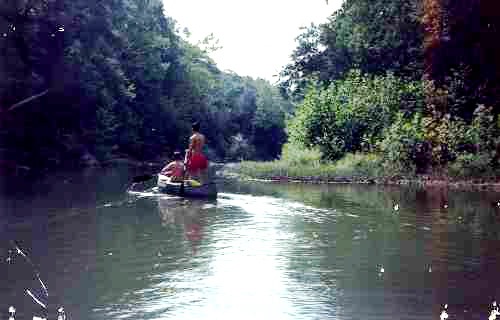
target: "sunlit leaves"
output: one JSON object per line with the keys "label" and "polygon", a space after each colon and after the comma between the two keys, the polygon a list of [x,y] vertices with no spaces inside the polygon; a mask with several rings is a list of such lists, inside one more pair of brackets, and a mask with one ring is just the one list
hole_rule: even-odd
{"label": "sunlit leaves", "polygon": [[[167,155],[174,149],[184,149],[192,120],[200,120],[212,154],[223,158],[236,136],[239,150],[246,148],[247,157],[276,157],[285,138],[284,116],[292,108],[269,83],[240,77],[232,73],[221,72],[208,54],[222,47],[212,33],[196,46],[182,40],[173,20],[165,17],[161,0],[114,0],[106,2],[76,0],[72,2],[40,1],[27,2],[10,0],[0,5],[0,73],[5,76],[0,78],[0,108],[47,89],[51,89],[44,99],[19,109],[14,120],[1,133],[0,147],[32,146],[35,164],[43,166],[36,158],[48,158],[40,156],[36,141],[43,140],[43,149],[57,156],[65,157],[70,145],[85,146],[79,149],[97,154],[100,159],[111,157],[113,153],[130,155],[139,158],[154,158]],[[28,126],[27,120],[33,116],[32,109],[41,109],[35,126]],[[77,157],[80,151],[69,151]],[[185,30],[184,35],[188,37],[189,31]]]}
{"label": "sunlit leaves", "polygon": [[423,60],[423,52],[422,47],[423,31],[419,20],[420,14],[420,2],[415,0],[395,1],[365,1],[345,1],[341,8],[332,14],[327,23],[317,26],[312,25],[308,28],[303,28],[303,32],[297,39],[297,47],[292,55],[293,62],[284,68],[281,74],[281,82],[284,90],[291,96],[299,100],[303,98],[303,94],[311,80],[327,84],[334,80],[343,78],[353,67],[364,72],[375,74],[383,74],[388,71],[415,79],[421,76]]}
{"label": "sunlit leaves", "polygon": [[411,103],[413,104],[412,111],[421,110],[423,101],[422,88],[415,83],[408,84],[391,74],[378,77],[364,76],[358,71],[353,71],[345,79],[333,82],[326,90],[317,91],[313,89],[309,92],[304,101],[299,107],[295,116],[289,123],[288,127],[291,140],[309,147],[320,146],[325,156],[331,159],[340,159],[346,152],[370,151],[382,137],[384,130],[394,119],[401,106]]}

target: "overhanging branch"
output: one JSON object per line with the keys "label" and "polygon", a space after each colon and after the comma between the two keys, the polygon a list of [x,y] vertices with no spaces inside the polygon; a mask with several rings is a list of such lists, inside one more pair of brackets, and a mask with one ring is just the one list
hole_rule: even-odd
{"label": "overhanging branch", "polygon": [[49,89],[46,90],[38,94],[34,95],[19,102],[13,105],[9,108],[8,107],[7,112],[9,112],[22,106],[23,105],[28,103],[45,95],[49,92]]}

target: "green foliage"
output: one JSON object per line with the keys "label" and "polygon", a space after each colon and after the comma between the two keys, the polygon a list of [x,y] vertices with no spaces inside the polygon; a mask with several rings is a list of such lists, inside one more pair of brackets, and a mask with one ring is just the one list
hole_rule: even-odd
{"label": "green foliage", "polygon": [[500,172],[491,166],[492,159],[492,155],[489,153],[480,153],[476,154],[468,153],[462,153],[456,158],[454,162],[450,164],[448,171],[451,176],[460,178],[483,177],[492,176]]}
{"label": "green foliage", "polygon": [[267,179],[279,177],[286,177],[291,179],[295,178],[312,177],[320,177],[324,178],[328,177],[332,177],[336,175],[335,167],[331,164],[311,164],[290,166],[288,162],[280,160],[273,160],[275,161],[257,162],[242,162],[238,172],[247,177],[262,179]]}
{"label": "green foliage", "polygon": [[280,154],[282,145],[284,144],[287,138],[284,130],[285,124],[285,118],[291,109],[290,103],[283,98],[276,87],[270,86],[268,82],[258,78],[254,83],[257,92],[256,99],[256,109],[252,121],[251,141],[256,148],[256,157],[262,159],[271,159],[275,158]]}
{"label": "green foliage", "polygon": [[383,75],[389,71],[399,76],[408,77],[415,80],[420,78],[423,67],[423,42],[424,31],[420,22],[421,8],[421,2],[416,0],[392,0],[388,1],[376,0],[361,0],[359,1],[344,1],[341,8],[330,16],[328,22],[318,26],[312,25],[307,28],[303,28],[303,33],[297,37],[297,46],[292,55],[293,62],[285,67],[281,74],[283,90],[296,99],[302,99],[307,86],[311,79],[318,80],[322,83],[328,84],[332,81],[344,78],[351,69],[359,69],[364,73]]}
{"label": "green foliage", "polygon": [[492,108],[487,108],[483,106],[479,106],[474,113],[471,125],[467,125],[463,122],[455,122],[460,124],[453,129],[450,135],[454,137],[452,145],[452,150],[454,157],[454,161],[450,164],[449,171],[452,176],[466,177],[485,176],[499,174],[500,164],[499,162],[500,130],[497,123],[499,117],[494,115]]}
{"label": "green foliage", "polygon": [[[497,10],[479,2],[434,1],[424,6],[417,0],[367,0],[347,1],[323,24],[303,28],[292,56],[292,63],[281,72],[279,88],[261,79],[254,80],[219,70],[208,54],[221,47],[212,33],[196,46],[182,40],[172,19],[166,16],[161,0],[71,1],[61,5],[59,1],[30,1],[12,0],[0,4],[0,149],[22,165],[37,166],[78,160],[84,154],[92,153],[101,159],[124,155],[144,159],[152,159],[185,147],[193,119],[201,121],[203,133],[207,136],[211,159],[276,159],[289,135],[280,160],[264,164],[269,172],[284,171],[290,175],[316,173],[327,175],[342,172],[376,172],[381,167],[389,173],[407,174],[437,172],[458,176],[489,175],[500,167],[499,54],[498,35],[500,17]],[[13,104],[48,90],[46,94],[12,111],[5,111]],[[321,162],[320,158],[340,161],[336,165]],[[291,117],[296,103],[299,107]]]}
{"label": "green foliage", "polygon": [[254,146],[250,144],[248,140],[244,138],[241,134],[236,134],[238,135],[233,136],[229,149],[226,155],[228,157],[226,158],[242,160],[247,159],[252,159],[255,154],[255,150]]}
{"label": "green foliage", "polygon": [[[405,1],[347,1],[330,18],[328,22],[320,26],[311,25],[297,38],[298,44],[292,56],[293,62],[282,71],[282,91],[301,103],[294,116],[287,124],[290,140],[309,148],[319,147],[327,159],[338,160],[346,154],[359,151],[379,154],[384,168],[388,174],[446,173],[448,167],[452,175],[468,176],[489,174],[499,166],[500,148],[498,117],[498,59],[492,58],[499,53],[497,44],[484,38],[467,45],[473,38],[465,35],[481,32],[490,36],[498,33],[498,14],[485,15],[484,24],[477,18],[481,11],[478,3],[458,4],[452,1],[421,3],[413,0]],[[424,50],[426,50],[426,74],[423,78]],[[479,66],[483,60],[488,62],[492,69]],[[456,54],[449,58],[450,49]],[[424,26],[427,30],[424,42]]]}
{"label": "green foliage", "polygon": [[[32,165],[44,165],[39,159],[55,157],[59,158],[57,162],[78,160],[79,154],[93,153],[100,159],[122,155],[151,160],[176,149],[185,150],[192,120],[202,122],[202,130],[208,138],[211,159],[224,158],[229,151],[231,157],[259,158],[270,159],[277,157],[286,138],[284,118],[292,107],[279,93],[278,89],[265,81],[239,77],[233,73],[221,72],[207,54],[219,48],[218,42],[212,34],[197,46],[181,40],[173,20],[165,16],[162,1],[123,0],[90,2],[77,0],[58,7],[57,2],[35,1],[28,2],[15,0],[6,5],[0,4],[0,34],[8,30],[8,34],[0,43],[0,110],[4,110],[16,102],[47,89],[50,94],[9,114],[10,121],[0,120],[5,125],[0,132],[0,148],[12,149],[21,146],[31,153]],[[29,118],[37,118],[36,126],[28,122]],[[69,145],[79,146],[79,150],[68,150]],[[236,136],[246,143],[233,143]]]}
{"label": "green foliage", "polygon": [[378,148],[383,162],[383,166],[386,171],[396,174],[415,174],[418,169],[425,171],[427,165],[430,160],[429,149],[426,143],[424,126],[423,126],[421,114],[417,113],[410,118],[406,118],[402,113],[398,113],[396,119],[392,125],[386,129],[383,140],[378,143]]}
{"label": "green foliage", "polygon": [[311,149],[304,148],[296,144],[286,143],[283,147],[282,153],[280,159],[266,162],[256,162],[246,161],[242,162],[239,172],[246,176],[256,178],[269,178],[279,176],[295,177],[312,176],[321,174],[322,176],[326,176],[332,173],[332,165],[321,163],[322,154],[317,148]]}
{"label": "green foliage", "polygon": [[387,124],[392,122],[399,108],[410,111],[417,111],[422,109],[423,99],[422,88],[418,82],[405,82],[391,74],[384,76],[364,76],[358,71],[351,71],[345,80],[338,80],[331,84],[328,89],[317,92],[314,88],[309,92],[304,101],[298,108],[295,116],[289,123],[288,128],[291,140],[308,147],[319,146],[326,157],[333,160],[340,159],[345,153],[361,151],[370,151],[377,142],[381,140],[384,129]]}
{"label": "green foliage", "polygon": [[499,157],[495,151],[500,142],[498,128],[491,108],[481,107],[476,110],[472,122],[469,126],[462,120],[454,119],[447,115],[437,119],[430,117],[423,117],[419,114],[415,114],[412,118],[408,119],[401,114],[398,115],[397,119],[385,133],[383,139],[378,146],[384,161],[384,165],[389,172],[401,174],[427,173],[431,168],[435,172],[442,171],[443,167],[449,166],[449,172],[452,176],[469,177],[479,175],[489,174],[499,167],[495,160]]}
{"label": "green foliage", "polygon": [[499,116],[494,113],[492,107],[485,107],[484,105],[480,105],[474,112],[474,117],[471,125],[468,129],[468,135],[472,141],[476,143],[480,152],[493,151],[497,147],[500,142],[500,130],[498,123]]}
{"label": "green foliage", "polygon": [[318,148],[308,149],[301,147],[298,145],[290,143],[286,143],[283,147],[281,156],[281,160],[287,163],[291,166],[304,165],[315,166],[319,165],[322,157],[322,155]]}
{"label": "green foliage", "polygon": [[292,179],[301,179],[305,178],[318,179],[325,179],[339,177],[375,178],[382,174],[381,158],[374,154],[348,154],[343,158],[335,163],[320,161],[321,157],[321,153],[317,150],[310,150],[301,148],[295,145],[287,144],[285,146],[286,152],[280,160],[264,162],[252,162],[248,161],[242,162],[238,171],[245,176],[253,178],[267,179],[281,177],[286,177]]}
{"label": "green foliage", "polygon": [[346,176],[356,177],[357,176],[374,178],[377,177],[382,176],[384,172],[382,162],[382,158],[378,155],[374,153],[357,153],[355,154],[349,153],[335,163],[337,175]]}
{"label": "green foliage", "polygon": [[[464,118],[470,117],[478,104],[495,106],[498,114],[498,104],[500,100],[500,91],[497,86],[500,81],[500,46],[499,42],[494,40],[498,38],[500,31],[500,13],[496,8],[497,3],[493,1],[447,1],[436,1],[426,12],[425,27],[429,28],[431,23],[439,27],[440,31],[428,34],[426,38],[426,53],[429,58],[427,69],[427,74],[441,86],[446,86],[450,84],[449,77],[456,77],[457,70],[464,83],[461,87],[460,95],[467,100],[457,105]],[[477,37],[478,33],[482,37]],[[450,56],[449,52],[454,52]]]}

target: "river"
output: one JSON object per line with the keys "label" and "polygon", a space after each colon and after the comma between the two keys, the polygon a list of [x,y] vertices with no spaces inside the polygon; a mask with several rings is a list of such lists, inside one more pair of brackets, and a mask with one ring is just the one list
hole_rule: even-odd
{"label": "river", "polygon": [[25,283],[34,278],[19,260],[7,265],[7,239],[13,239],[30,257],[48,288],[50,319],[55,319],[55,308],[63,304],[69,319],[95,320],[122,319],[253,319],[438,319],[445,303],[451,319],[484,319],[488,317],[492,302],[500,297],[500,195],[490,192],[462,192],[443,189],[422,190],[400,187],[349,185],[270,184],[219,180],[219,197],[215,201],[188,200],[155,193],[152,184],[136,185],[133,192],[127,191],[131,178],[140,172],[125,167],[60,173],[39,181],[1,182],[0,210],[2,241],[0,266],[9,273],[0,282],[0,312],[5,315],[10,304],[16,306],[18,319],[27,319],[36,309],[24,290]]}

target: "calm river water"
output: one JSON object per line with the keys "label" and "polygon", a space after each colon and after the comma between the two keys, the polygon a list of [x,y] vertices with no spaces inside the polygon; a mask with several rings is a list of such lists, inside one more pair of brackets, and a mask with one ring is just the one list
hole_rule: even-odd
{"label": "calm river water", "polygon": [[136,187],[134,192],[127,192],[130,179],[138,172],[124,168],[71,173],[61,173],[39,182],[23,181],[21,186],[2,180],[0,211],[1,250],[0,313],[5,315],[10,304],[16,306],[18,319],[28,319],[36,308],[25,292],[26,286],[33,285],[33,276],[19,255],[8,264],[8,239],[15,240],[37,266],[49,292],[50,319],[55,319],[55,308],[63,304],[70,319],[94,320],[125,319],[239,319],[438,319],[445,303],[451,319],[487,319],[492,301],[500,297],[500,193],[462,192],[440,189],[417,190],[408,188],[379,186],[271,184],[219,181],[219,195],[216,201],[187,200],[154,193],[151,184]]}

